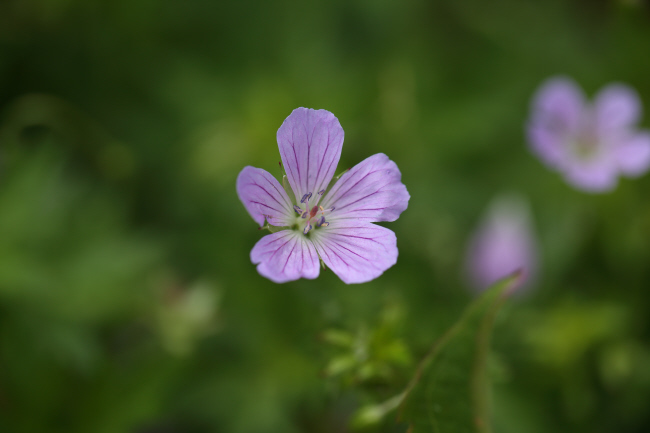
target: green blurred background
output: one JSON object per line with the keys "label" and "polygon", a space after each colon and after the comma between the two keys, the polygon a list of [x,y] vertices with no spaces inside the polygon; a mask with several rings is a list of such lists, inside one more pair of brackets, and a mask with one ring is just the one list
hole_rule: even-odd
{"label": "green blurred background", "polygon": [[[494,432],[648,432],[650,426],[650,176],[622,181],[614,193],[592,196],[573,190],[529,153],[523,135],[531,96],[541,81],[557,73],[572,76],[591,94],[613,80],[630,84],[650,106],[650,8],[644,1],[405,0],[298,2],[179,0],[3,0],[0,11],[0,432],[180,433],[347,432],[357,408],[387,398],[403,389],[419,359],[473,298],[462,274],[466,243],[489,201],[501,192],[518,192],[530,200],[542,258],[538,281],[527,294],[511,301],[498,317],[488,366],[493,384]],[[347,286],[328,270],[317,279],[277,285],[258,275],[248,256],[261,234],[237,198],[234,179],[246,164],[280,175],[275,133],[287,115],[297,106],[328,109],[338,117],[346,133],[340,169],[383,151],[400,167],[412,200],[398,221],[385,225],[397,233],[399,263],[370,284]],[[392,415],[366,431],[400,432]]]}

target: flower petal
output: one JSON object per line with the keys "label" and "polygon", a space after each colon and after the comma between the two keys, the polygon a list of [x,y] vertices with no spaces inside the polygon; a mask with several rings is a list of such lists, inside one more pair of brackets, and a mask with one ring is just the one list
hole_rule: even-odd
{"label": "flower petal", "polygon": [[527,129],[528,139],[533,150],[543,161],[555,167],[560,164],[566,153],[566,142],[578,132],[583,122],[584,110],[584,98],[582,92],[573,81],[567,78],[560,77],[548,80],[538,91],[533,100],[531,117]]}
{"label": "flower petal", "polygon": [[405,186],[401,183],[401,174],[396,164],[383,154],[376,154],[359,163],[337,181],[321,203],[324,208],[335,208],[326,220],[353,219],[371,222],[386,221],[395,221],[406,208],[410,197]]}
{"label": "flower petal", "polygon": [[292,203],[281,185],[271,174],[264,170],[250,166],[246,166],[238,176],[236,185],[238,196],[253,219],[262,227],[265,219],[272,225],[277,226],[287,226],[292,224],[294,219],[292,208]]}
{"label": "flower petal", "polygon": [[581,190],[594,193],[611,191],[617,186],[618,180],[618,169],[615,161],[609,158],[598,158],[600,159],[589,161],[576,161],[566,167],[563,171],[566,181],[575,187]]}
{"label": "flower petal", "polygon": [[641,113],[641,104],[638,96],[635,90],[623,84],[611,84],[601,90],[597,95],[594,102],[595,125],[601,133],[605,133],[615,130],[632,126],[639,120]]}
{"label": "flower petal", "polygon": [[529,125],[527,132],[528,141],[534,153],[545,163],[554,168],[561,166],[566,154],[566,145],[567,141],[556,133],[543,126],[535,125]]}
{"label": "flower petal", "polygon": [[327,266],[347,284],[367,282],[376,278],[396,263],[398,253],[395,234],[391,230],[370,223],[350,220],[333,221],[328,227],[317,230],[312,233],[311,238],[321,258]]}
{"label": "flower petal", "polygon": [[616,151],[616,155],[621,172],[627,176],[634,177],[639,176],[645,173],[650,167],[650,132],[644,130],[643,132],[632,135],[632,138],[620,144]]}
{"label": "flower petal", "polygon": [[259,240],[251,251],[251,260],[257,267],[258,272],[263,276],[277,283],[283,283],[301,278],[314,279],[319,275],[319,259],[313,244],[300,232],[291,230],[283,230],[276,233],[268,235]]}
{"label": "flower petal", "polygon": [[319,191],[326,189],[335,171],[339,161],[344,137],[344,133],[337,118],[331,113],[325,110],[317,110],[302,108],[296,108],[285,120],[277,132],[277,139],[281,158],[285,168],[288,180],[296,196],[296,202],[299,202],[304,195],[310,193],[315,199]]}

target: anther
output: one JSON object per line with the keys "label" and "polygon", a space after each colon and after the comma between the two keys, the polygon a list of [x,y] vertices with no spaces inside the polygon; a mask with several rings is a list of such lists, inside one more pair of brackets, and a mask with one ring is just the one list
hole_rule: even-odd
{"label": "anther", "polygon": [[301,203],[305,203],[307,201],[311,198],[312,194],[313,193],[309,192],[305,194],[304,194],[301,200]]}
{"label": "anther", "polygon": [[323,195],[325,193],[325,189],[322,190],[318,192],[319,195]]}
{"label": "anther", "polygon": [[302,211],[301,218],[305,219],[309,213],[306,211],[304,211],[303,213]]}
{"label": "anther", "polygon": [[316,225],[316,227],[322,227],[325,222],[325,217],[323,216],[321,216],[317,222]]}
{"label": "anther", "polygon": [[302,215],[303,211],[298,205],[294,205],[293,207],[296,212],[300,215]]}
{"label": "anther", "polygon": [[330,223],[325,221],[319,226],[321,227],[325,227],[329,226]]}
{"label": "anther", "polygon": [[312,229],[312,225],[308,222],[305,227],[303,231],[303,235],[304,233],[305,235]]}

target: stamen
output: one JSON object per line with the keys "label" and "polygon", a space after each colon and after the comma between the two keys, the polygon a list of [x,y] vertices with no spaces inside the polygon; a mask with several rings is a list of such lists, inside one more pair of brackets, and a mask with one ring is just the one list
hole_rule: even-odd
{"label": "stamen", "polygon": [[325,217],[323,216],[321,216],[317,222],[316,225],[316,227],[321,227],[325,222]]}
{"label": "stamen", "polygon": [[305,234],[306,235],[312,228],[311,222],[310,224],[309,221],[306,225],[304,231],[303,229],[303,234]]}
{"label": "stamen", "polygon": [[305,194],[304,194],[301,200],[301,203],[305,203],[307,201],[311,198],[312,194],[313,193],[309,192]]}
{"label": "stamen", "polygon": [[293,207],[296,212],[300,215],[302,215],[303,211],[298,205],[294,205]]}

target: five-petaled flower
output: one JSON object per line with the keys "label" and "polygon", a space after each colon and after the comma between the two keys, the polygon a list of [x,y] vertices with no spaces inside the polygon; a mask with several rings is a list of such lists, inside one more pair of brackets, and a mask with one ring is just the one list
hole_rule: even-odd
{"label": "five-petaled flower", "polygon": [[298,108],[284,121],[276,136],[288,184],[286,190],[268,171],[248,166],[241,171],[237,180],[237,192],[248,212],[261,227],[266,219],[268,225],[283,228],[259,240],[251,252],[251,259],[260,274],[278,283],[304,278],[313,279],[319,275],[320,259],[346,283],[360,283],[372,280],[396,263],[398,253],[395,234],[390,230],[371,223],[396,220],[407,207],[410,196],[401,181],[401,174],[395,163],[383,154],[376,154],[364,160],[345,173],[330,187],[341,153],[344,133],[337,118],[329,111]]}
{"label": "five-petaled flower", "polygon": [[641,115],[641,105],[635,90],[622,84],[611,84],[600,90],[592,104],[586,102],[581,90],[571,79],[557,76],[543,84],[533,100],[531,118],[528,125],[528,139],[533,150],[547,165],[563,174],[567,182],[578,189],[591,192],[605,192],[615,188],[619,174],[631,177],[641,176],[650,166],[650,133],[645,130],[637,130],[635,126]]}

